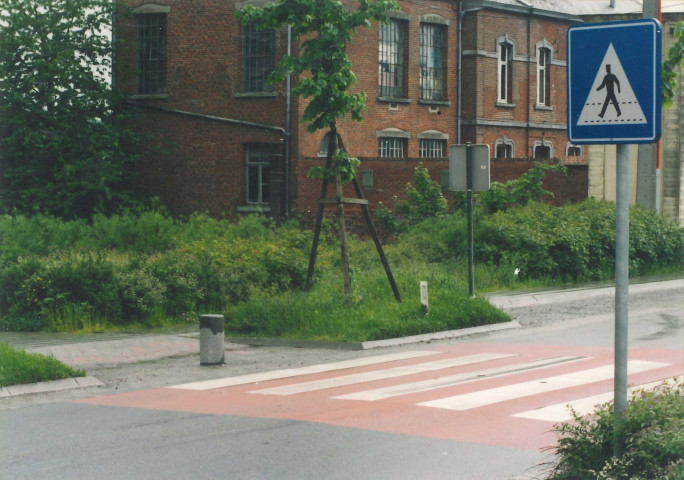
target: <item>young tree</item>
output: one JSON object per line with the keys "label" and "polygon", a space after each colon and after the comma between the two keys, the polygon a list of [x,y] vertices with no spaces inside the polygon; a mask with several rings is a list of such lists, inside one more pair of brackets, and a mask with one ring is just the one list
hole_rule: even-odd
{"label": "young tree", "polygon": [[0,8],[0,212],[47,213],[67,218],[86,217],[96,210],[107,211],[129,198],[124,189],[130,157],[126,155],[125,148],[132,138],[132,126],[125,127],[115,108],[114,95],[110,83],[112,42],[111,31],[113,2],[109,0],[5,0]]}
{"label": "young tree", "polygon": [[[346,4],[338,0],[283,0],[260,8],[249,5],[238,11],[236,15],[243,25],[251,24],[258,29],[276,29],[286,26],[290,26],[293,39],[302,39],[298,56],[285,56],[270,77],[271,82],[282,82],[289,74],[302,75],[291,93],[309,100],[301,120],[308,123],[307,128],[311,133],[326,128],[330,139],[325,168],[317,167],[310,170],[309,175],[317,178],[335,180],[345,294],[347,298],[351,299],[351,284],[349,276],[349,264],[342,198],[342,184],[350,182],[354,178],[358,160],[349,156],[345,149],[339,149],[337,120],[349,116],[356,121],[360,121],[366,108],[364,92],[350,92],[350,88],[356,81],[346,49],[347,43],[351,41],[358,27],[370,27],[372,22],[387,22],[387,12],[400,8],[395,0],[361,0],[351,1]],[[315,258],[315,240],[311,259]]]}
{"label": "young tree", "polygon": [[676,43],[669,49],[667,57],[663,63],[662,70],[662,94],[663,106],[672,107],[672,101],[677,84],[677,80],[679,73],[676,69],[679,64],[680,71],[684,71],[684,22],[679,21],[675,27],[674,36]]}

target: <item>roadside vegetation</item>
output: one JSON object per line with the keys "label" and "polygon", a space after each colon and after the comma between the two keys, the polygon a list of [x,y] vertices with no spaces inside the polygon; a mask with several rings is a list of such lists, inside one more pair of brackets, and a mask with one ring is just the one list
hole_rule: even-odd
{"label": "roadside vegetation", "polygon": [[[680,382],[668,382],[651,391],[639,391],[632,396],[623,415],[615,422],[612,402],[598,406],[592,415],[584,417],[575,414],[574,422],[556,425],[554,429],[559,438],[559,445],[554,449],[556,460],[551,467],[550,480],[590,479],[611,480],[629,479],[634,480],[656,479],[661,480],[676,480],[684,478],[684,385]],[[624,454],[618,458],[613,456],[615,428],[622,429],[626,442]]]}
{"label": "roadside vegetation", "polygon": [[0,387],[6,387],[12,385],[31,383],[85,376],[87,374],[82,370],[74,369],[62,363],[53,357],[39,354],[28,353],[22,350],[16,349],[0,341]]}
{"label": "roadside vegetation", "polygon": [[[436,183],[425,180],[426,170],[419,166],[413,183],[407,187],[409,205],[402,211],[380,213],[395,234],[385,249],[404,301],[396,303],[383,268],[370,240],[350,239],[352,298],[348,301],[341,290],[339,245],[332,225],[324,225],[313,290],[304,292],[311,232],[301,230],[295,221],[278,226],[263,217],[246,217],[235,223],[197,214],[181,222],[156,209],[110,216],[96,215],[90,220],[62,220],[49,216],[0,215],[0,330],[94,331],[148,327],[196,321],[201,313],[224,313],[228,335],[347,341],[372,340],[507,321],[508,317],[481,297],[468,298],[466,216],[459,208],[452,214],[429,203],[444,205]],[[478,293],[612,278],[614,251],[614,205],[607,202],[588,201],[557,208],[538,201],[549,194],[540,188],[521,188],[521,182],[539,184],[541,165],[527,177],[496,186],[496,208],[485,194],[478,198],[475,225],[475,285]],[[660,215],[635,207],[630,217],[631,272],[632,276],[684,270],[684,231]],[[419,281],[429,282],[429,314],[420,303]],[[421,205],[423,210],[412,216],[405,214]],[[538,192],[532,199],[528,191]]]}

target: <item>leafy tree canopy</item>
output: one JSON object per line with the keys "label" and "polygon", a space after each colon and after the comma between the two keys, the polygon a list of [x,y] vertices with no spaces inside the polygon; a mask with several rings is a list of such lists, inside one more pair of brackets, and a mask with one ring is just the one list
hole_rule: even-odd
{"label": "leafy tree canopy", "polygon": [[663,106],[672,107],[672,101],[677,84],[677,80],[679,73],[677,70],[678,65],[681,71],[684,71],[684,22],[680,22],[676,25],[674,33],[675,43],[668,52],[668,56],[663,63],[662,68],[662,94]]}
{"label": "leafy tree canopy", "polygon": [[396,0],[361,0],[348,4],[335,0],[285,0],[260,8],[249,5],[237,12],[237,18],[245,25],[251,23],[258,29],[275,29],[290,25],[294,39],[304,38],[297,56],[285,56],[270,78],[274,82],[282,81],[290,74],[298,75],[309,71],[310,76],[302,77],[292,91],[293,95],[311,99],[303,114],[302,121],[310,122],[307,128],[312,132],[322,129],[336,127],[336,120],[350,114],[353,120],[360,121],[365,110],[365,96],[363,92],[350,93],[349,89],[356,81],[346,49],[347,43],[351,41],[359,27],[370,27],[372,21],[387,22],[387,12],[399,8]]}
{"label": "leafy tree canopy", "polygon": [[95,210],[106,211],[129,199],[124,186],[129,157],[125,150],[133,138],[131,127],[125,127],[115,108],[114,95],[109,81],[112,49],[111,28],[113,2],[109,0],[4,0],[0,13],[0,212],[46,213],[68,218],[90,216]]}

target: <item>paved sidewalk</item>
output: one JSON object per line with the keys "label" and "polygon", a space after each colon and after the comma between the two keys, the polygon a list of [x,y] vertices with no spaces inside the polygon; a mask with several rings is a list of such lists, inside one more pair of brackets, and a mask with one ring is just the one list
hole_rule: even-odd
{"label": "paved sidewalk", "polygon": [[[150,333],[117,333],[85,334],[0,332],[0,341],[29,352],[50,355],[75,368],[92,369],[121,366],[176,357],[185,357],[199,354],[199,326],[191,326]],[[492,304],[507,311],[528,306],[560,303],[580,298],[594,298],[614,296],[614,287],[603,286],[538,292],[495,294],[488,297]],[[505,324],[501,324],[447,332],[374,342],[360,342],[354,345],[326,344],[321,346],[335,349],[362,350],[482,334],[507,328],[521,328],[517,321]],[[20,387],[0,388],[0,398],[31,393],[63,390],[67,388],[87,388],[102,385],[96,378],[86,377],[79,380],[48,382]],[[630,285],[630,293],[659,290],[675,290],[684,291],[684,278],[659,282]],[[250,340],[249,344],[270,347],[289,347],[310,348],[316,346],[309,342],[258,341]],[[238,339],[226,340],[226,350],[245,352],[250,347],[237,344]]]}

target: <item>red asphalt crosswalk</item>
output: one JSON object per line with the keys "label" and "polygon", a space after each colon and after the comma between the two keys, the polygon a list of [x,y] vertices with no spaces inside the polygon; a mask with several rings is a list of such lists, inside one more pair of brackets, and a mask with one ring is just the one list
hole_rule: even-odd
{"label": "red asphalt crosswalk", "polygon": [[[97,397],[78,402],[90,404],[226,415],[298,420],[379,431],[536,450],[556,445],[553,424],[570,420],[569,404],[579,412],[590,413],[596,405],[613,399],[613,350],[609,348],[463,343],[368,356],[345,361],[199,382],[164,388]],[[637,387],[660,382],[684,375],[684,351],[634,348],[630,352],[628,384]]]}

